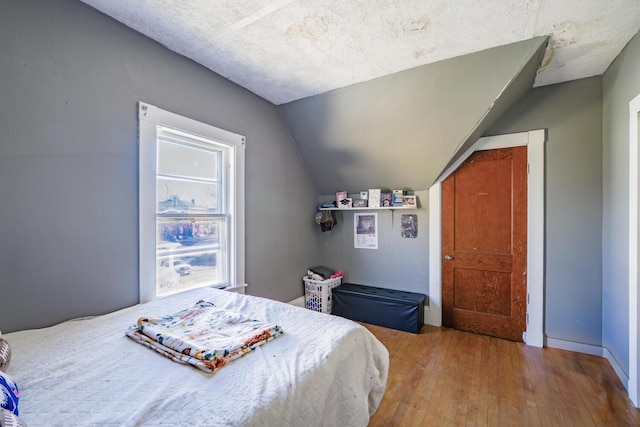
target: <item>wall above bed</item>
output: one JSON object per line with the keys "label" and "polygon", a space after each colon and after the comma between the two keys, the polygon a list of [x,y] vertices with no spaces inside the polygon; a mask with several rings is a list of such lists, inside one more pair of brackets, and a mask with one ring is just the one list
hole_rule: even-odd
{"label": "wall above bed", "polygon": [[[138,249],[137,102],[143,101],[235,133],[247,136],[246,164],[246,252],[248,293],[289,301],[301,295],[300,279],[305,269],[319,260],[318,238],[313,221],[313,208],[317,202],[317,191],[274,105],[76,0],[9,0],[0,2],[0,196],[0,285],[1,293],[0,328],[6,333],[19,329],[45,326],[74,317],[105,313],[138,302]],[[309,209],[290,209],[291,199]]]}

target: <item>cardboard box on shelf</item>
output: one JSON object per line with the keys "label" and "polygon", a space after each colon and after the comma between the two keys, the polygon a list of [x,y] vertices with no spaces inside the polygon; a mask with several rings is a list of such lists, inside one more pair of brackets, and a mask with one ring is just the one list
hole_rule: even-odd
{"label": "cardboard box on shelf", "polygon": [[376,207],[380,207],[381,205],[381,190],[379,189],[369,189],[368,194],[368,207],[374,208]]}
{"label": "cardboard box on shelf", "polygon": [[338,208],[343,209],[352,207],[352,198],[347,197],[342,199],[338,202]]}

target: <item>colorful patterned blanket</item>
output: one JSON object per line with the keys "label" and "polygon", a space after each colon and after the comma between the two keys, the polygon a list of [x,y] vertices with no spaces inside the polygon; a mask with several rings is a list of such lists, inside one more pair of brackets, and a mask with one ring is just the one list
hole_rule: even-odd
{"label": "colorful patterned blanket", "polygon": [[261,345],[283,334],[282,328],[276,324],[255,320],[240,314],[216,308],[213,303],[201,300],[191,307],[174,314],[157,317],[142,317],[138,319],[137,324],[130,327],[125,334],[132,339],[177,362],[191,365],[206,372],[212,373],[227,363],[244,355]]}

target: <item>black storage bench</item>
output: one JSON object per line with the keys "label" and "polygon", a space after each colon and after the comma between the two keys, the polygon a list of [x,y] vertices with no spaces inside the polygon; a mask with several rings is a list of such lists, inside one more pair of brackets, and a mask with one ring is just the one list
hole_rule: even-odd
{"label": "black storage bench", "polygon": [[399,330],[415,333],[419,332],[424,322],[424,304],[427,296],[423,294],[348,283],[344,283],[332,290],[333,305],[332,314],[354,320]]}

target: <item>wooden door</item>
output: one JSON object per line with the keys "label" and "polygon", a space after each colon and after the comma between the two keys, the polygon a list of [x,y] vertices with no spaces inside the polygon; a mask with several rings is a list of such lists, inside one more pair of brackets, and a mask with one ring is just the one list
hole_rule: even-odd
{"label": "wooden door", "polygon": [[526,327],[527,239],[527,147],[509,148],[476,152],[453,174],[442,183],[442,293],[443,325],[457,329],[520,341]]}

